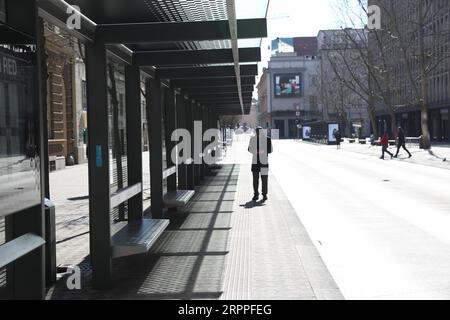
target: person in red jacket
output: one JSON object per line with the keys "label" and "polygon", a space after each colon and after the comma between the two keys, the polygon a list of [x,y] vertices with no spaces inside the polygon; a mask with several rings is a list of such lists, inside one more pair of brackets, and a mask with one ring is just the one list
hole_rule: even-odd
{"label": "person in red jacket", "polygon": [[384,161],[384,154],[387,153],[391,156],[391,160],[394,156],[389,150],[388,152],[389,142],[389,134],[386,132],[385,132],[382,137],[381,140],[382,151],[382,155],[380,159],[383,159]]}

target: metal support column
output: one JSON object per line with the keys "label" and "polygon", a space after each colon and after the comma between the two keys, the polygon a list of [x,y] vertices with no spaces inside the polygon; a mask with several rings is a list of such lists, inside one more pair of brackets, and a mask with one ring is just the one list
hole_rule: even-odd
{"label": "metal support column", "polygon": [[125,70],[126,88],[126,117],[127,139],[128,171],[128,185],[130,186],[141,183],[141,193],[128,200],[128,217],[130,221],[142,219],[143,211],[142,188],[143,177],[142,162],[142,121],[141,98],[141,89],[140,72],[139,67],[133,66],[127,66]]}
{"label": "metal support column", "polygon": [[[196,162],[194,166],[194,182],[195,186],[199,186],[201,183],[201,165],[200,163],[204,161],[200,155],[203,151],[202,148],[203,142],[202,129],[197,125],[194,129],[193,141],[194,149],[194,158]],[[194,104],[193,109],[194,121],[201,123],[200,110],[200,104]]]}
{"label": "metal support column", "polygon": [[[194,157],[194,116],[193,112],[194,108],[194,102],[190,101],[186,104],[186,129],[190,132],[191,138],[191,153],[193,159]],[[194,173],[194,163],[192,158],[192,162],[187,165],[187,184],[188,190],[194,190],[195,188]]]}
{"label": "metal support column", "polygon": [[[175,91],[172,87],[166,90],[165,106],[166,124],[166,145],[167,167],[170,168],[178,165],[172,161],[171,153],[177,144],[171,140],[172,133],[176,130],[176,109],[175,105],[176,101]],[[177,177],[175,173],[167,178],[167,186],[168,192],[175,191],[177,188]]]}
{"label": "metal support column", "polygon": [[[206,125],[206,130],[209,130],[213,128],[212,126],[211,117],[211,111],[209,107],[205,107],[205,111]],[[210,175],[211,171],[211,166],[205,164],[205,175],[208,176]],[[210,150],[211,154],[211,156],[214,155],[214,150]],[[213,140],[206,142],[206,145],[209,145],[212,141]]]}
{"label": "metal support column", "polygon": [[104,45],[100,44],[86,43],[86,64],[88,107],[88,132],[89,184],[90,236],[90,244],[91,262],[93,270],[93,285],[97,288],[106,288],[110,285],[112,274],[111,239],[110,220],[110,190],[108,125],[109,121],[108,106],[107,71],[107,63],[106,50]]}
{"label": "metal support column", "polygon": [[[186,129],[186,114],[187,102],[182,94],[178,94],[176,98],[176,109],[177,125],[177,129]],[[178,189],[184,190],[188,190],[187,173],[187,163],[180,163],[178,167]]]}
{"label": "metal support column", "polygon": [[150,159],[151,203],[151,207],[152,217],[155,219],[159,219],[163,218],[163,150],[162,137],[161,133],[163,129],[162,122],[163,117],[162,110],[162,92],[161,83],[158,78],[154,79],[152,77],[147,83],[149,87],[147,91],[150,93],[150,105],[146,106],[151,109],[147,111],[150,116],[149,131],[150,129]]}
{"label": "metal support column", "polygon": [[202,163],[200,166],[200,178],[202,182],[205,178],[206,172],[206,165],[204,161],[204,157],[207,156],[204,154],[206,150],[205,149],[208,144],[204,141],[203,140],[204,133],[205,133],[208,128],[207,123],[207,121],[205,121],[205,107],[201,105],[199,110],[200,112],[200,117],[202,124],[202,152],[203,156],[202,159]]}

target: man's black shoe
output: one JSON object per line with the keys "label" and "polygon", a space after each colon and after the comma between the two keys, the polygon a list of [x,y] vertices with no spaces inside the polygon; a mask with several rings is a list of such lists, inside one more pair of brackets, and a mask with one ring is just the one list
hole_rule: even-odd
{"label": "man's black shoe", "polygon": [[265,194],[265,196],[263,196],[263,202],[265,202],[269,199],[268,198]]}
{"label": "man's black shoe", "polygon": [[254,202],[258,201],[259,197],[260,196],[255,196],[252,198],[252,202],[253,200]]}

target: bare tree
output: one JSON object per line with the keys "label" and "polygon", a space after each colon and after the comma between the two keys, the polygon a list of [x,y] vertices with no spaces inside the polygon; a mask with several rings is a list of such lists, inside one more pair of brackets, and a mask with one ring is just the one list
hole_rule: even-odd
{"label": "bare tree", "polygon": [[[377,120],[376,122],[374,103],[375,95],[372,87],[366,61],[368,57],[367,43],[359,33],[364,31],[353,29],[343,29],[342,32],[344,36],[344,42],[342,46],[328,53],[327,58],[330,64],[333,74],[339,85],[339,91],[343,93],[349,105],[353,105],[353,109],[362,113],[366,111],[369,117],[375,135],[377,135]],[[347,90],[342,90],[342,85]],[[366,110],[362,110],[364,105]],[[345,101],[343,96],[342,101]],[[357,37],[362,39],[355,39]]]}
{"label": "bare tree", "polygon": [[442,23],[444,15],[449,13],[449,2],[433,0],[377,0],[370,3],[380,6],[382,13],[382,30],[376,32],[383,40],[384,49],[394,58],[388,59],[384,72],[392,77],[395,90],[394,100],[401,106],[406,105],[419,106],[421,114],[422,148],[431,149],[431,138],[428,121],[428,114],[430,102],[430,98],[429,83],[432,77],[440,72],[439,68],[448,65],[450,54],[448,49],[449,45],[449,29],[448,24]]}
{"label": "bare tree", "polygon": [[[369,30],[366,25],[368,17],[368,0],[341,0],[339,7],[343,16],[343,24],[353,27],[342,29],[345,35],[345,42],[347,46],[340,51],[341,53],[334,65],[333,71],[353,93],[357,95],[366,102],[367,110],[373,129],[375,135],[378,135],[378,125],[375,114],[376,106],[381,106],[385,108],[389,115],[393,134],[396,136],[397,120],[396,114],[398,107],[394,104],[395,88],[393,85],[392,76],[388,69],[387,64],[389,52],[388,48],[385,44],[385,37],[389,36],[379,30]],[[364,32],[355,32],[355,30],[362,30],[364,27]],[[342,74],[347,74],[346,78]],[[336,67],[341,66],[340,70]]]}
{"label": "bare tree", "polygon": [[319,35],[320,40],[321,74],[321,83],[320,94],[322,98],[322,105],[328,107],[327,113],[333,117],[337,117],[330,112],[329,108],[332,107],[340,120],[343,127],[343,131],[349,134],[351,129],[350,121],[358,118],[363,123],[368,113],[375,133],[377,129],[373,108],[373,104],[369,98],[371,94],[368,78],[368,73],[362,60],[362,55],[366,55],[366,41],[360,42],[364,37],[357,33],[364,33],[362,29],[343,29],[341,30],[329,30]]}

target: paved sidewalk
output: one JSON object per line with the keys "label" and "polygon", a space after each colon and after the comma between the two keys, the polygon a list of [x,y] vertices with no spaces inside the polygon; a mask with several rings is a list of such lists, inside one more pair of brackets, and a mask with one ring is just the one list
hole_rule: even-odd
{"label": "paved sidewalk", "polygon": [[[91,285],[91,278],[92,274],[89,265],[89,256],[82,257],[82,290],[69,291],[66,287],[64,278],[47,293],[47,299],[218,299],[222,294],[223,273],[228,249],[229,236],[231,228],[230,224],[239,168],[230,166],[219,171],[213,176],[207,178],[203,186],[197,189],[197,193],[184,211],[167,215],[171,220],[170,226],[163,234],[148,254],[138,255],[113,260],[113,278],[110,290],[94,290]],[[69,250],[65,250],[65,254],[70,254]]]}
{"label": "paved sidewalk", "polygon": [[50,173],[50,196],[56,208],[56,233],[57,265],[77,265],[81,263],[89,251],[89,205],[88,174],[88,164],[83,164]]}
{"label": "paved sidewalk", "polygon": [[[103,291],[94,290],[91,286],[91,270],[89,258],[89,230],[87,172],[87,165],[76,166],[51,174],[52,198],[57,207],[57,250],[58,264],[79,265],[82,271],[82,290],[68,291],[63,277],[47,294],[47,299],[278,299],[344,299],[293,208],[273,176],[269,177],[269,201],[265,204],[248,202],[253,197],[250,167],[251,156],[247,151],[249,136],[243,136],[230,147],[221,167],[205,180],[188,206],[179,212],[167,214],[172,223],[148,254],[115,259],[113,264],[114,276],[111,289]],[[144,173],[148,173],[148,159],[144,155]],[[144,178],[146,187],[149,182]]]}
{"label": "paved sidewalk", "polygon": [[[450,170],[398,160],[380,160],[376,150],[374,155],[345,151],[352,146],[344,145],[342,150],[336,150],[336,146],[326,146],[283,140],[274,142],[274,152],[271,158],[271,170],[297,213],[346,299],[409,299],[448,299],[450,295],[450,233]],[[357,147],[368,150],[368,146]]]}
{"label": "paved sidewalk", "polygon": [[[249,167],[245,165],[224,165],[198,189],[195,197],[183,212],[173,213],[169,216],[172,224],[148,254],[116,259],[113,264],[114,276],[111,290],[95,291],[91,286],[91,273],[88,256],[82,255],[84,251],[70,246],[60,249],[59,257],[69,256],[72,261],[81,261],[83,275],[82,290],[68,291],[63,279],[48,292],[47,299],[319,299],[342,299],[340,292],[323,263],[297,216],[272,176],[269,203],[254,205],[246,202],[251,196]],[[84,247],[88,242],[88,238],[79,237],[83,240]]]}
{"label": "paved sidewalk", "polygon": [[[239,164],[240,168],[235,205],[233,209],[232,232],[230,245],[231,247],[228,267],[226,272],[223,299],[344,299],[298,216],[273,174],[269,175],[269,202],[253,204],[250,200],[253,196],[251,167],[252,155],[247,151],[251,135],[242,134],[233,142],[233,146],[227,151],[227,157],[221,162],[226,165]],[[274,153],[278,150],[275,144]]]}
{"label": "paved sidewalk", "polygon": [[269,175],[269,200],[265,203],[248,201],[253,197],[252,180],[250,165],[241,165],[238,182],[236,201],[233,210],[230,252],[225,279],[225,286],[223,299],[240,299],[273,300],[281,299],[298,300],[337,300],[343,297],[293,208],[284,194],[273,175]]}
{"label": "paved sidewalk", "polygon": [[[406,152],[401,148],[398,159],[394,159],[395,161],[399,161],[447,169],[450,169],[450,145],[439,145],[432,147],[431,152],[414,147],[407,146],[413,157],[409,159]],[[377,146],[371,146],[370,144],[364,145],[356,143],[351,144],[349,143],[343,143],[341,151],[348,151],[376,157],[381,157],[381,147]],[[398,147],[390,146],[389,151],[395,155]],[[385,159],[389,159],[388,154]]]}

